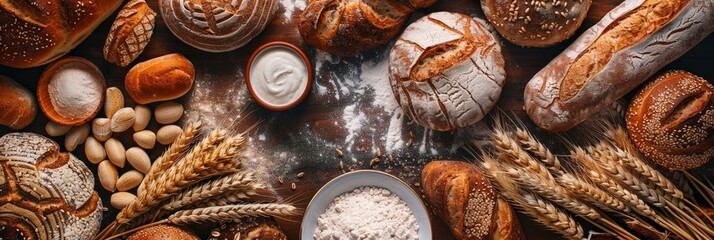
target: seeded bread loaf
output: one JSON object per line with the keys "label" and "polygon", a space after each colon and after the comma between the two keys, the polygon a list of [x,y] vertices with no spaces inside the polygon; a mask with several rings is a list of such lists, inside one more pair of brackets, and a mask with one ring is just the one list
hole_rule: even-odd
{"label": "seeded bread loaf", "polygon": [[510,205],[504,200],[499,197],[494,188],[482,173],[472,164],[466,162],[452,161],[433,161],[426,165],[422,171],[421,184],[426,199],[432,211],[447,223],[456,238],[472,240],[491,239],[511,240],[524,239],[519,223]]}
{"label": "seeded bread loaf", "polygon": [[0,124],[10,127],[11,129],[18,130],[28,126],[35,118],[37,111],[37,104],[34,96],[31,92],[21,85],[8,77],[0,75],[0,96],[4,96],[0,100],[0,109],[3,109],[0,113]]}
{"label": "seeded bread loaf", "polygon": [[610,12],[598,23],[583,34],[569,47],[532,78],[526,87],[524,97],[526,110],[531,119],[539,126],[547,130],[555,132],[568,130],[629,92],[666,65],[681,56],[714,30],[714,1],[708,0],[626,0]]}
{"label": "seeded bread loaf", "polygon": [[438,12],[424,16],[407,27],[390,52],[389,61],[390,82],[395,96],[405,113],[421,126],[442,131],[449,131],[471,125],[481,120],[496,104],[499,98],[505,78],[505,64],[499,43],[489,31],[485,22],[458,13]]}

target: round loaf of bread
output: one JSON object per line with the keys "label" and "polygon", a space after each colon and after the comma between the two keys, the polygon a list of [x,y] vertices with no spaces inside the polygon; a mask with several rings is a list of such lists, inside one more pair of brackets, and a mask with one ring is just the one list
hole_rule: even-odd
{"label": "round loaf of bread", "polygon": [[0,200],[0,236],[9,239],[74,239],[78,240],[91,239],[96,235],[100,227],[102,215],[102,210],[101,200],[94,190],[94,178],[91,171],[79,160],[70,153],[60,153],[58,144],[40,135],[29,133],[11,133],[0,138],[0,187],[3,196]]}
{"label": "round loaf of bread", "polygon": [[310,2],[302,14],[299,23],[300,34],[307,43],[317,48],[339,56],[352,56],[385,43],[396,37],[410,14],[418,7],[426,7],[432,4],[437,0],[412,0],[408,1],[402,0],[342,0],[338,1],[328,0],[316,0]]}
{"label": "round loaf of bread", "polygon": [[28,90],[20,84],[5,76],[0,75],[0,94],[3,96],[0,100],[0,109],[3,109],[0,113],[0,124],[10,127],[11,129],[18,130],[28,126],[35,118],[37,111],[37,104],[34,95]]}
{"label": "round loaf of bread", "polygon": [[548,1],[513,0],[482,0],[481,5],[487,19],[504,38],[518,45],[532,47],[543,47],[553,45],[571,37],[576,31],[582,23],[586,16],[592,0],[570,0]]}
{"label": "round loaf of bread", "polygon": [[176,226],[167,224],[162,224],[143,229],[129,236],[126,240],[192,240],[198,240],[200,239],[192,232],[186,228]]}
{"label": "round loaf of bread", "polygon": [[695,168],[704,164],[714,157],[714,86],[700,77],[685,71],[674,70],[663,73],[645,86],[634,98],[631,102],[627,114],[627,130],[634,143],[641,152],[656,163],[673,170],[685,170]]}
{"label": "round loaf of bread", "polygon": [[136,102],[140,104],[146,104],[159,101],[165,101],[175,99],[180,97],[187,93],[192,87],[195,75],[195,70],[193,64],[181,54],[169,54],[158,57],[139,63],[130,69],[125,78],[125,88],[129,96]]}
{"label": "round loaf of bread", "polygon": [[113,13],[123,1],[119,0],[77,0],[71,1],[49,0],[42,1],[38,0],[27,0],[23,1],[3,1],[0,5],[0,64],[18,68],[27,68],[46,64],[64,55],[84,40],[99,24]]}
{"label": "round loaf of bread", "polygon": [[210,52],[224,52],[236,49],[246,44],[264,30],[267,25],[272,19],[277,9],[277,0],[241,0],[233,1],[211,0],[159,0],[159,6],[161,14],[167,26],[174,35],[184,42],[198,49]]}
{"label": "round loaf of bread", "polygon": [[[287,240],[286,236],[272,217],[257,218],[253,217],[247,217],[249,218],[236,219],[236,221],[222,224],[218,227],[213,229],[208,240],[230,240],[239,239],[262,240]],[[235,237],[237,236],[242,236],[239,238]]]}
{"label": "round loaf of bread", "polygon": [[418,124],[435,130],[448,131],[471,125],[481,120],[495,105],[500,95],[505,78],[504,60],[497,39],[488,31],[486,23],[458,13],[438,12],[425,16],[409,25],[390,51],[389,62],[390,82],[395,96],[404,111]]}

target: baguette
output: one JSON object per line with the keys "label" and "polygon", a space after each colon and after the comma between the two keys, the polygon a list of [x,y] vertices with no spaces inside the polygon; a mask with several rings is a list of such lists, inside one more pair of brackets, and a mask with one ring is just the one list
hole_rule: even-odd
{"label": "baguette", "polygon": [[0,125],[4,125],[9,127],[14,130],[19,130],[31,124],[35,118],[37,111],[37,104],[33,94],[23,86],[8,77],[0,75],[0,93],[3,97],[0,100],[0,109],[4,109],[0,113]]}
{"label": "baguette", "polygon": [[549,131],[556,132],[568,130],[583,121],[588,117],[609,105],[635,88],[662,68],[682,55],[702,40],[714,30],[714,0],[626,0],[607,14],[600,22],[586,31],[571,45],[532,78],[526,87],[524,97],[526,111],[532,120],[539,126]]}

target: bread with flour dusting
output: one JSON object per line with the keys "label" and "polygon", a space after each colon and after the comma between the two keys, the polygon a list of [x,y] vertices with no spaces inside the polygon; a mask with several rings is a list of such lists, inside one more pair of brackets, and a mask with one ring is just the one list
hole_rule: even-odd
{"label": "bread with flour dusting", "polygon": [[586,31],[570,46],[533,77],[527,85],[524,93],[525,107],[531,119],[539,126],[547,130],[555,132],[568,130],[615,101],[635,88],[663,67],[681,56],[707,36],[714,30],[714,0],[626,0],[607,14],[600,22]]}
{"label": "bread with flour dusting", "polygon": [[458,13],[438,12],[423,17],[407,27],[390,52],[389,61],[390,82],[395,96],[405,113],[422,126],[441,131],[449,131],[471,125],[481,120],[495,105],[500,95],[506,74],[504,67],[505,63],[501,51],[500,45],[483,20],[475,19]]}

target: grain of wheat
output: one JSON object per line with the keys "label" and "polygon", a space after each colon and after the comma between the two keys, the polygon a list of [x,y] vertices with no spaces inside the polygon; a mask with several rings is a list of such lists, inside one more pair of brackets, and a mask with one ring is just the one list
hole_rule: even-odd
{"label": "grain of wheat", "polygon": [[631,210],[626,204],[602,190],[596,187],[591,184],[581,180],[571,174],[564,174],[558,178],[558,183],[562,186],[570,191],[575,195],[583,198],[587,201],[599,208],[605,210],[616,213],[630,214]]}
{"label": "grain of wheat", "polygon": [[559,159],[554,155],[550,151],[546,146],[541,143],[531,135],[528,131],[518,128],[516,131],[515,135],[517,139],[520,143],[523,148],[528,151],[532,153],[542,161],[551,171],[555,173],[562,174],[563,172],[562,166]]}
{"label": "grain of wheat", "polygon": [[238,191],[245,192],[250,189],[255,189],[259,187],[259,185],[253,173],[245,171],[241,171],[221,177],[217,179],[183,191],[179,194],[175,196],[161,207],[164,211],[171,211],[181,209],[199,202],[205,199],[209,199],[218,197]]}

